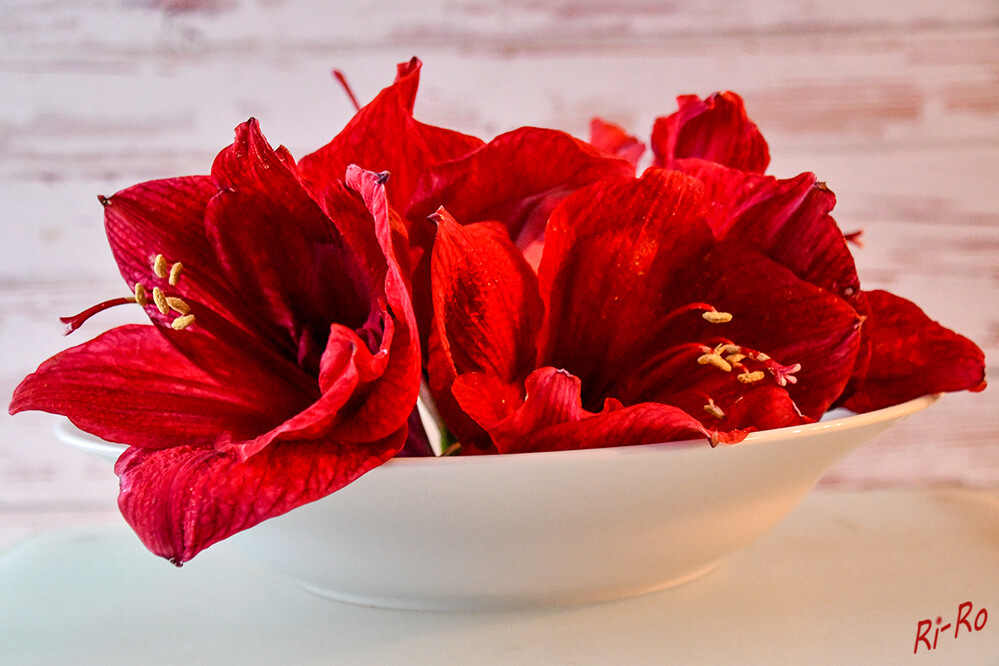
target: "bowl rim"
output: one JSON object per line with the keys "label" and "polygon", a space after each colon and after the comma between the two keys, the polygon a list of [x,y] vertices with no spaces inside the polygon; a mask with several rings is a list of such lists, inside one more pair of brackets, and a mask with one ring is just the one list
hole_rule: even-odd
{"label": "bowl rim", "polygon": [[[644,444],[584,449],[462,456],[395,457],[377,468],[416,468],[427,465],[437,468],[445,466],[480,464],[489,461],[507,463],[514,460],[535,461],[556,458],[616,458],[650,451],[712,448],[706,439],[694,439]],[[750,432],[744,440],[735,445],[719,445],[721,449],[736,446],[740,448],[758,446],[802,437],[812,433],[832,430],[847,431],[886,421],[894,421],[922,410],[938,400],[941,394],[931,394],[918,397],[905,402],[864,413],[854,413],[841,409],[828,411],[825,419],[814,423]],[[68,418],[64,417],[55,426],[56,437],[64,443],[85,452],[104,457],[117,456],[126,449],[126,445],[104,441],[74,425]]]}

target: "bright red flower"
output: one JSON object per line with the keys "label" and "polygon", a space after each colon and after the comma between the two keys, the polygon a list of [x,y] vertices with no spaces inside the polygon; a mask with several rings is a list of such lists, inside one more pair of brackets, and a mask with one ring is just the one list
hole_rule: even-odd
{"label": "bright red flower", "polygon": [[346,172],[346,185],[333,181],[317,201],[301,183],[294,161],[283,147],[272,151],[253,120],[237,128],[235,143],[220,153],[209,176],[168,179],[137,185],[103,200],[108,239],[128,287],[150,294],[146,310],[154,324],[119,327],[45,362],[16,389],[9,411],[37,409],[66,415],[79,427],[102,438],[131,445],[117,462],[122,513],[150,550],[179,564],[229,535],[331,493],[397,454],[403,448],[420,381],[420,354],[409,293],[393,249],[383,176],[353,167]]}
{"label": "bright red flower", "polygon": [[434,254],[435,321],[429,368],[432,389],[448,425],[474,451],[582,448],[707,436],[714,441],[737,441],[762,418],[769,428],[818,418],[840,394],[848,380],[858,351],[860,318],[850,306],[759,253],[715,238],[705,221],[707,203],[699,181],[653,168],[640,179],[611,178],[576,192],[556,207],[546,229],[544,251],[537,277],[506,235],[487,225],[459,226],[442,211]]}
{"label": "bright red flower", "polygon": [[704,100],[692,95],[677,97],[678,111],[670,116],[656,119],[651,140],[656,165],[673,169],[675,159],[700,158],[745,171],[764,173],[770,161],[769,148],[758,128],[747,116],[742,98],[731,91],[713,94]]}
{"label": "bright red flower", "polygon": [[658,161],[699,179],[706,187],[710,204],[707,220],[715,236],[764,254],[792,271],[795,275],[843,299],[865,319],[853,376],[837,402],[857,411],[869,411],[928,394],[948,391],[985,389],[984,354],[974,343],[929,319],[916,305],[888,292],[863,292],[847,240],[831,215],[835,202],[835,195],[810,172],[784,181],[762,174],[770,158],[763,137],[746,115],[741,99],[731,93],[720,93],[703,101],[691,96],[679,98],[680,110],[671,116],[657,120],[652,143]]}

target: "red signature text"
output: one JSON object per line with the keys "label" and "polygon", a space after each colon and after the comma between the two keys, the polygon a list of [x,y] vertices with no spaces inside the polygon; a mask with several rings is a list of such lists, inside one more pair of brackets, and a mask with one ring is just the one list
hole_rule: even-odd
{"label": "red signature text", "polygon": [[972,617],[973,603],[969,601],[959,605],[957,612],[956,620],[952,623],[943,624],[943,618],[939,615],[935,621],[928,619],[918,621],[914,650],[914,654],[917,654],[921,646],[925,646],[926,650],[936,650],[940,636],[951,637],[950,631],[953,627],[952,639],[957,639],[962,633],[962,627],[967,634],[980,631],[984,628],[988,620],[988,613],[986,608],[982,607]]}

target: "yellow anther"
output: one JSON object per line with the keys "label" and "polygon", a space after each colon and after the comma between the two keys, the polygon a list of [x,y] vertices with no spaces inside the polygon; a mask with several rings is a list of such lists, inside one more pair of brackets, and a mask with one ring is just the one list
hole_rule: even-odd
{"label": "yellow anther", "polygon": [[161,314],[165,315],[169,313],[170,309],[166,296],[159,287],[154,287],[153,292],[153,300]]}
{"label": "yellow anther", "polygon": [[731,321],[733,317],[732,314],[726,312],[712,311],[706,311],[702,313],[702,318],[711,323],[725,323]]}
{"label": "yellow anther", "polygon": [[723,343],[718,345],[714,348],[714,353],[721,355],[726,355],[738,353],[742,353],[742,347],[734,344],[727,343]]}
{"label": "yellow anther", "polygon": [[134,290],[134,296],[135,302],[139,305],[144,307],[148,304],[148,300],[147,296],[146,291],[142,284],[136,282]]}
{"label": "yellow anther", "polygon": [[732,364],[739,363],[746,358],[746,355],[741,353],[734,353],[724,357],[726,361]]}
{"label": "yellow anther", "polygon": [[178,317],[171,322],[171,325],[174,330],[182,330],[188,327],[194,322],[195,318],[194,314],[186,314]]}
{"label": "yellow anther", "polygon": [[703,406],[703,410],[710,415],[720,420],[725,417],[725,412],[711,401]]}
{"label": "yellow anther", "polygon": [[726,372],[730,372],[732,370],[732,366],[723,358],[717,354],[713,353],[707,353],[700,356],[697,360],[698,363],[702,365],[712,365],[717,368]]}
{"label": "yellow anther", "polygon": [[177,297],[166,297],[166,303],[170,308],[181,315],[186,315],[190,313],[191,309],[189,305],[182,299]]}
{"label": "yellow anther", "polygon": [[762,371],[755,371],[753,372],[749,372],[743,373],[737,376],[738,381],[745,384],[753,383],[761,380],[765,377],[765,373]]}
{"label": "yellow anther", "polygon": [[168,278],[170,271],[170,266],[162,254],[157,254],[153,263],[153,271],[156,276],[160,278]]}
{"label": "yellow anther", "polygon": [[176,286],[178,282],[180,274],[183,270],[183,265],[179,262],[175,262],[170,268],[168,278],[168,283],[172,286]]}

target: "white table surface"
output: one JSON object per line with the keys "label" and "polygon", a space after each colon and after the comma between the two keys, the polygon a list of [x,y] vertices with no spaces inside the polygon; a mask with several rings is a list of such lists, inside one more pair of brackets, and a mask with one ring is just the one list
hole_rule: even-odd
{"label": "white table surface", "polygon": [[[179,570],[147,553],[124,526],[82,526],[51,531],[22,542],[0,554],[0,663],[21,664],[359,664],[542,663],[547,664],[758,663],[999,664],[999,497],[991,493],[951,490],[895,490],[854,492],[814,491],[782,526],[702,578],[673,589],[628,600],[581,607],[516,613],[423,613],[369,608],[331,601],[310,594],[286,578],[253,565],[222,543]],[[953,626],[938,637],[936,650],[915,646],[919,621],[939,618]],[[971,623],[983,608],[989,616],[980,630],[952,632],[960,604],[972,602]]]}

